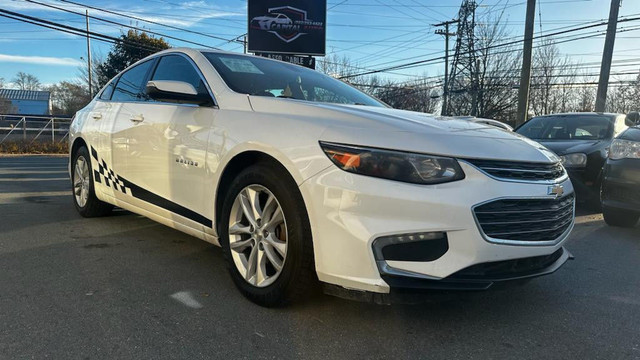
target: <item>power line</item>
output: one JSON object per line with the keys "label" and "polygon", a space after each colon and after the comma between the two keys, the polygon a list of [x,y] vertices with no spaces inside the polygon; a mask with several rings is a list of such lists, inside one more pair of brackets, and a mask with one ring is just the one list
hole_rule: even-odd
{"label": "power line", "polygon": [[[61,2],[71,4],[77,6],[88,8],[123,17],[131,18],[132,19],[173,29],[191,33],[215,39],[228,41],[228,39],[221,37],[201,32],[183,28],[154,21],[131,15],[127,15],[103,8],[88,5],[68,0],[56,0]],[[240,42],[239,40],[235,42]]]}
{"label": "power line", "polygon": [[138,43],[119,38],[114,37],[92,31],[87,32],[86,29],[82,29],[50,21],[43,19],[22,14],[2,9],[0,9],[0,16],[27,23],[67,33],[84,37],[88,36],[92,39],[113,43],[122,43],[126,45],[149,51],[158,51],[163,49],[155,47],[150,47],[142,45]]}
{"label": "power line", "polygon": [[[444,59],[443,55],[434,58],[416,61],[375,70],[358,74],[354,74],[341,77],[341,79],[358,76],[366,75],[400,69]],[[539,39],[583,30],[600,26],[606,25],[606,22],[602,22],[597,24],[588,25],[566,30],[532,37],[534,39]],[[478,51],[489,50],[495,48],[518,44],[524,41],[523,39],[489,46],[476,50]],[[640,17],[634,17],[621,20],[618,22],[627,22],[640,20]]]}
{"label": "power line", "polygon": [[[188,43],[213,49],[220,50],[218,48],[208,45],[180,38],[173,36],[160,33],[138,27],[125,24],[92,15],[88,15],[89,18],[93,19],[107,23],[116,25],[160,36],[170,39],[176,40]],[[47,7],[81,16],[86,16],[83,14],[75,11],[44,3],[33,0],[24,0],[24,1]]]}

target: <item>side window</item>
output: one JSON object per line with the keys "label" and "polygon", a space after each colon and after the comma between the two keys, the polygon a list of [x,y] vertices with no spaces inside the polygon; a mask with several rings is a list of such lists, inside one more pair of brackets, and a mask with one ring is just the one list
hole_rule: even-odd
{"label": "side window", "polygon": [[198,73],[190,62],[180,55],[168,55],[161,58],[152,77],[152,80],[161,80],[182,81],[190,84],[200,93],[206,93],[206,88]]}
{"label": "side window", "polygon": [[118,81],[112,96],[112,100],[117,101],[139,101],[145,99],[143,90],[146,84],[143,84],[146,79],[146,76],[150,68],[153,61],[147,61],[130,69],[121,75]]}
{"label": "side window", "polygon": [[101,94],[99,98],[102,100],[110,100],[112,96],[114,88],[115,88],[115,84],[117,81],[117,79],[114,79],[105,87]]}

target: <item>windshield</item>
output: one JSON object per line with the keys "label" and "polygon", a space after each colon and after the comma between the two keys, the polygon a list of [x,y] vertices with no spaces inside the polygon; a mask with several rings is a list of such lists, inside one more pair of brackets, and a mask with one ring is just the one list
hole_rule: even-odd
{"label": "windshield", "polygon": [[309,101],[376,106],[381,107],[385,105],[372,97],[340,81],[315,71],[291,64],[255,57],[227,54],[223,54],[204,52],[204,56],[208,59],[229,87],[235,92],[258,96],[290,98]]}
{"label": "windshield", "polygon": [[549,116],[533,118],[521,126],[516,132],[529,138],[536,140],[598,140],[607,138],[610,135],[612,123],[609,117],[598,115],[571,115],[569,116]]}

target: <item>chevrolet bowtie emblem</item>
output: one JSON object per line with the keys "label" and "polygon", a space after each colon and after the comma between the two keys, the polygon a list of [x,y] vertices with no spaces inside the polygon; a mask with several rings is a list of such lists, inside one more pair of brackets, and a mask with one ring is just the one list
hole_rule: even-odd
{"label": "chevrolet bowtie emblem", "polygon": [[548,187],[548,192],[547,190],[548,195],[552,195],[556,197],[557,198],[561,197],[564,193],[564,187],[561,185],[554,185]]}

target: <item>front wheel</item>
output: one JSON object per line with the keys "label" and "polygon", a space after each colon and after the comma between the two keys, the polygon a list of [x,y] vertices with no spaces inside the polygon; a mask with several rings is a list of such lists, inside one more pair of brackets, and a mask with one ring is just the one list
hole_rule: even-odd
{"label": "front wheel", "polygon": [[246,297],[257,304],[268,307],[284,305],[306,296],[316,283],[310,227],[306,209],[295,182],[270,166],[260,164],[249,167],[236,177],[225,196],[219,228],[220,237],[230,274],[235,284]]}
{"label": "front wheel", "polygon": [[635,226],[640,218],[640,213],[628,210],[618,209],[604,206],[603,209],[603,216],[606,223],[611,226],[622,227],[631,227]]}
{"label": "front wheel", "polygon": [[76,151],[73,155],[71,168],[72,176],[73,196],[74,204],[78,212],[84,217],[91,217],[104,216],[111,212],[113,206],[99,200],[95,194],[94,184],[92,174],[92,169],[88,149],[83,146]]}

